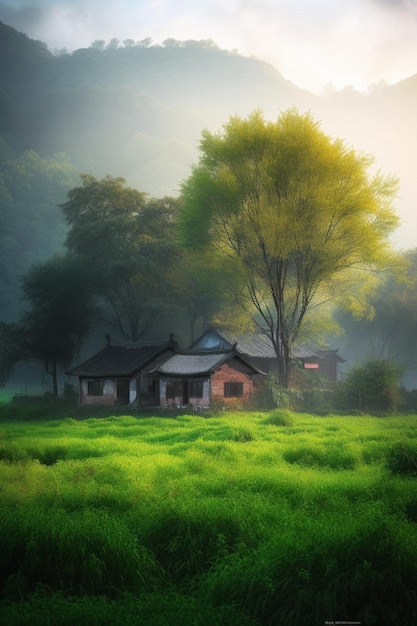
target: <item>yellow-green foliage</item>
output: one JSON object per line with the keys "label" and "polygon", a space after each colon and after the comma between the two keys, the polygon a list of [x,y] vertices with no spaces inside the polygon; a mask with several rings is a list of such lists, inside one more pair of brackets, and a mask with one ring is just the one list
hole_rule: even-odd
{"label": "yellow-green foliage", "polygon": [[113,624],[117,614],[130,624],[275,624],[310,625],[332,620],[361,620],[363,624],[417,624],[417,422],[415,417],[315,417],[283,411],[264,413],[226,413],[208,418],[189,415],[174,417],[119,417],[0,423],[0,534],[2,545],[0,623],[15,624],[81,624]]}

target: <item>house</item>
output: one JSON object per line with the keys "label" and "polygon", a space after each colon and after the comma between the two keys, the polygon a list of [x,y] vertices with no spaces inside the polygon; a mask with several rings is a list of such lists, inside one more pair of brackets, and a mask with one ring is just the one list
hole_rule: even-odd
{"label": "house", "polygon": [[[187,350],[180,350],[172,336],[166,342],[146,342],[123,345],[108,345],[85,362],[75,367],[68,374],[79,377],[80,389],[79,404],[135,404],[143,406],[189,406],[207,408],[216,403],[226,406],[246,404],[267,374],[276,371],[276,356],[271,343],[265,335],[249,334],[231,337],[214,328],[208,330]],[[293,356],[293,363],[331,380],[337,380],[337,365],[344,361],[335,350],[311,350],[304,348],[296,350]]]}
{"label": "house", "polygon": [[216,403],[225,406],[233,406],[247,404],[256,389],[260,377],[264,375],[261,371],[234,350],[230,349],[219,351],[179,351],[164,362],[157,369],[159,376],[159,391],[161,404],[167,406],[191,406],[195,408],[208,408]]}
{"label": "house", "polygon": [[158,342],[144,342],[122,345],[114,345],[109,343],[101,350],[86,361],[70,370],[67,374],[79,377],[79,404],[123,404],[136,403],[140,405],[159,405],[159,392],[158,375],[153,373],[159,365],[174,354],[177,345],[172,336],[168,341]]}
{"label": "house", "polygon": [[[240,335],[228,335],[216,328],[210,328],[198,339],[192,345],[190,349],[207,351],[214,350],[229,350],[233,349],[240,355],[264,373],[276,373],[277,365],[276,355],[271,341],[265,334],[257,333],[248,333]],[[311,347],[295,347],[292,357],[293,369],[298,365],[307,370],[313,371],[332,381],[337,381],[339,374],[337,365],[346,361],[334,350],[315,349]]]}

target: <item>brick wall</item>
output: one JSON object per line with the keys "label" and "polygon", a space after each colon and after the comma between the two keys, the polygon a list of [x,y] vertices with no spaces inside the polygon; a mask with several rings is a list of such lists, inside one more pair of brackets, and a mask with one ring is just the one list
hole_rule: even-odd
{"label": "brick wall", "polygon": [[[222,365],[221,368],[212,375],[211,388],[212,401],[216,402],[221,402],[226,405],[247,404],[253,393],[254,387],[252,378],[249,373],[249,369],[239,360],[234,360]],[[243,382],[243,397],[229,398],[224,396],[224,382]]]}

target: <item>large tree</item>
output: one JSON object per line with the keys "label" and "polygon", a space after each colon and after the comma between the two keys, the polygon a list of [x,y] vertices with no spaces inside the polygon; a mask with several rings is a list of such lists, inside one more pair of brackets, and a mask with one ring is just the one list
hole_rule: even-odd
{"label": "large tree", "polygon": [[227,267],[220,256],[212,253],[203,254],[184,249],[180,258],[174,282],[174,288],[176,301],[181,309],[187,313],[191,343],[195,341],[197,332],[205,331],[210,325],[218,325],[234,331],[242,329],[242,313],[229,287],[232,283],[236,290],[238,277],[232,266]]}
{"label": "large tree", "polygon": [[172,292],[171,276],[175,269],[179,252],[175,244],[176,202],[173,198],[148,199],[146,194],[126,186],[125,179],[108,176],[100,180],[90,175],[82,175],[82,186],[71,189],[68,195],[68,200],[62,207],[70,229],[67,236],[66,244],[70,252],[80,256],[95,274],[96,278],[95,288],[102,301],[104,317],[123,338],[137,342],[146,335],[169,305]]}
{"label": "large tree", "polygon": [[280,383],[288,387],[291,352],[305,317],[312,308],[328,297],[336,279],[340,290],[344,278],[351,278],[353,271],[374,270],[393,262],[387,239],[397,224],[397,218],[391,206],[397,187],[397,181],[391,177],[369,173],[372,157],[357,153],[339,140],[333,140],[323,132],[309,114],[302,115],[292,109],[281,115],[276,122],[267,122],[257,110],[247,118],[232,117],[219,133],[203,132],[200,144],[201,156],[190,177],[182,184],[183,204],[180,224],[184,244],[195,248],[212,247],[235,261],[237,270],[244,276],[254,319],[271,340],[276,353]]}

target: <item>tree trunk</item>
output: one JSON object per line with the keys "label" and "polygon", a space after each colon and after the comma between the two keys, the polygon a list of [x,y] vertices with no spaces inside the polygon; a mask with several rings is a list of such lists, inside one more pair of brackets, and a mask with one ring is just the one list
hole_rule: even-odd
{"label": "tree trunk", "polygon": [[56,359],[53,359],[51,364],[51,368],[50,368],[47,360],[46,365],[46,370],[52,377],[52,393],[54,397],[58,397],[58,391],[57,370],[57,363]]}
{"label": "tree trunk", "polygon": [[287,342],[282,340],[274,341],[273,342],[274,349],[277,357],[277,363],[278,377],[279,383],[282,387],[286,389],[289,387],[290,373],[289,347]]}
{"label": "tree trunk", "polygon": [[289,386],[289,359],[288,355],[284,354],[279,354],[281,355],[277,355],[278,369],[278,377],[279,383],[283,388],[287,389]]}

